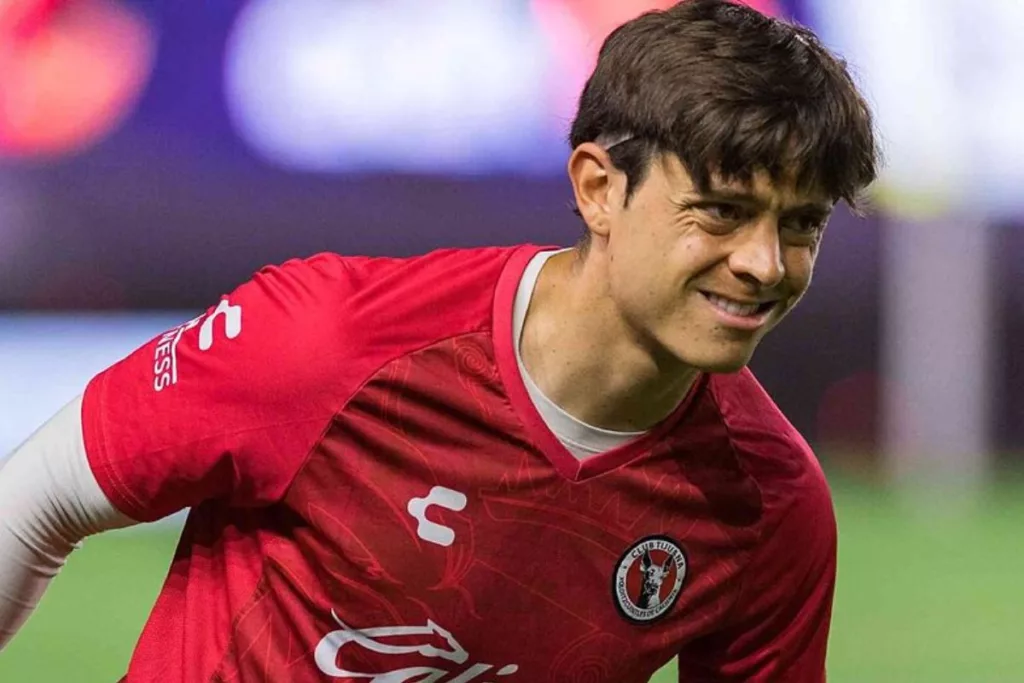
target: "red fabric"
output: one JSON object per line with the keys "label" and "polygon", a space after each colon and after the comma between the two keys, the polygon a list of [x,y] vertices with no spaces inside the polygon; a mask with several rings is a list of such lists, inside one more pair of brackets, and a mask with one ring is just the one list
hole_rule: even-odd
{"label": "red fabric", "polygon": [[191,505],[192,509],[171,572],[130,664],[127,682],[375,680],[416,683],[579,681],[640,683],[681,652],[682,680],[821,682],[834,571],[835,531],[828,491],[812,453],[747,372],[701,379],[680,409],[648,437],[580,464],[548,433],[521,385],[512,348],[511,307],[522,270],[537,248],[446,251],[410,260],[351,259],[326,254],[264,270],[225,299],[241,309],[241,330],[231,338],[225,306],[207,329],[207,350],[200,349],[205,318],[183,333],[177,345],[177,382],[155,390],[164,367],[160,337],[95,379],[85,395],[86,446],[97,479],[118,508],[140,519],[153,519]]}

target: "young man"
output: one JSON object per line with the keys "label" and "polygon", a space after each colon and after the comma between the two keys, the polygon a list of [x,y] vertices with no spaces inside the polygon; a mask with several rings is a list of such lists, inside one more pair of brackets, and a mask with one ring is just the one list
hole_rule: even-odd
{"label": "young man", "polygon": [[835,571],[836,533],[828,488],[811,451],[745,368],[759,340],[792,309],[808,286],[827,217],[837,200],[852,200],[875,176],[876,150],[870,114],[843,66],[809,33],[720,0],[694,0],[629,22],[610,35],[580,102],[567,171],[587,236],[575,249],[554,251],[531,246],[443,252],[406,260],[320,255],[263,270],[205,314],[165,333],[103,373],[13,455],[0,474],[0,642],[13,634],[75,543],[89,534],[192,508],[169,577],[135,651],[126,682],[370,680],[380,683],[641,682],[678,656],[681,681],[822,682]]}

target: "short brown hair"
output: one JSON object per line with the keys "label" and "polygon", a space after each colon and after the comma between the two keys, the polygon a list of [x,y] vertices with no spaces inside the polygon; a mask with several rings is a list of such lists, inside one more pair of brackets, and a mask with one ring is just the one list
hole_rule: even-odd
{"label": "short brown hair", "polygon": [[756,170],[765,170],[776,183],[789,173],[800,189],[817,189],[856,208],[860,193],[876,178],[879,158],[871,111],[850,76],[845,62],[825,48],[810,30],[762,15],[751,8],[722,0],[686,0],[666,10],[646,13],[614,30],[604,42],[596,66],[583,91],[569,137],[573,149],[589,140],[607,145],[613,163],[627,175],[627,201],[646,176],[652,158],[659,152],[674,152],[702,191],[709,189],[710,176],[717,173],[725,179],[749,182]]}

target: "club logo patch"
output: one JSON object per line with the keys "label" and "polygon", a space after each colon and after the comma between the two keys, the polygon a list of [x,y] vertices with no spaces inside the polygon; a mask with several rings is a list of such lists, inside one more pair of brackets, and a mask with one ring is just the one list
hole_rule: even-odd
{"label": "club logo patch", "polygon": [[682,588],[687,570],[687,561],[682,548],[667,536],[653,536],[641,540],[630,547],[618,562],[612,583],[613,598],[621,614],[628,620],[635,623],[646,624],[654,621],[668,613],[676,603]]}

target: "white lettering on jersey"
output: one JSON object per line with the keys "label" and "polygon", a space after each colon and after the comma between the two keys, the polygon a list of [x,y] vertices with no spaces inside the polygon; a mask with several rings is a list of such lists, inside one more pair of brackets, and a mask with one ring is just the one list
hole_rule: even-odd
{"label": "white lettering on jersey", "polygon": [[455,534],[454,530],[446,526],[428,520],[426,516],[427,510],[434,505],[456,512],[461,511],[466,507],[467,499],[464,494],[445,487],[434,486],[425,498],[414,498],[410,500],[407,507],[408,511],[418,522],[417,534],[421,539],[446,547],[452,545],[455,539]]}
{"label": "white lettering on jersey", "polygon": [[225,299],[220,301],[217,307],[206,319],[200,328],[199,341],[199,348],[205,352],[213,346],[213,333],[214,323],[219,316],[223,316],[225,320],[225,333],[228,339],[234,339],[241,333],[242,325],[242,311],[241,306],[231,304]]}
{"label": "white lettering on jersey", "polygon": [[154,368],[154,389],[158,392],[177,382],[178,374],[178,368],[177,347],[183,334],[198,325],[202,319],[201,315],[162,335],[159,340],[155,351]]}
{"label": "white lettering on jersey", "polygon": [[178,360],[177,347],[184,333],[201,324],[199,336],[199,349],[206,352],[212,347],[214,339],[214,321],[219,317],[223,316],[225,320],[225,334],[228,339],[235,339],[242,331],[242,310],[240,305],[232,305],[224,298],[209,316],[199,316],[169,331],[159,338],[154,356],[154,388],[157,393],[178,382]]}
{"label": "white lettering on jersey", "polygon": [[[377,673],[351,671],[344,668],[342,650],[350,644],[379,654],[392,655],[418,654],[424,657],[445,660],[460,667],[468,661],[470,655],[449,632],[430,620],[423,626],[393,626],[358,629],[348,627],[332,609],[332,616],[341,628],[327,634],[318,644],[314,652],[314,659],[319,670],[326,675],[341,678],[368,679],[370,683],[469,683],[495,668],[493,664],[474,664],[457,674],[449,668],[418,666]],[[506,665],[493,673],[497,676],[508,676],[518,671],[518,665]],[[395,637],[400,644],[390,644],[381,641]],[[413,637],[421,638],[423,642],[409,644]]]}

